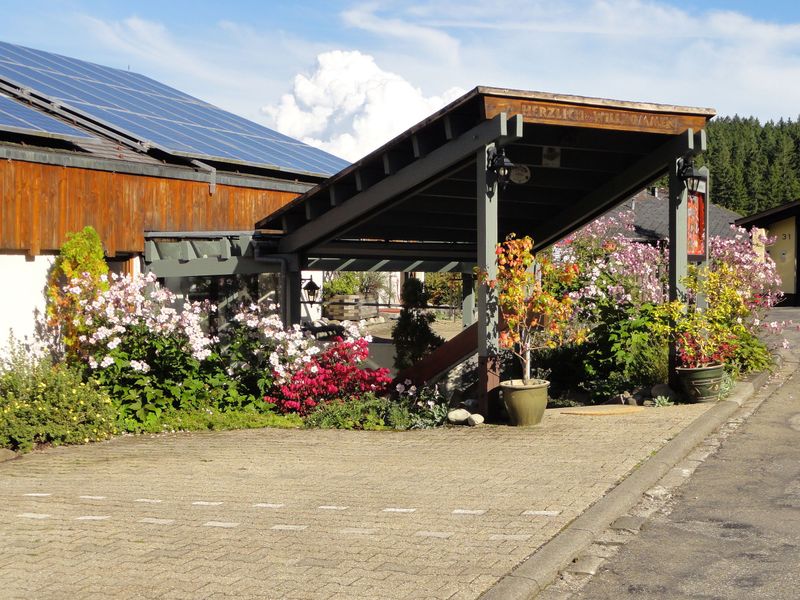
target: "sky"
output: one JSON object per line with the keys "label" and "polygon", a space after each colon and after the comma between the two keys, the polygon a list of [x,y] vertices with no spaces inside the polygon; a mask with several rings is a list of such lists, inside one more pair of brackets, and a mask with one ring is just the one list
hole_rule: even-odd
{"label": "sky", "polygon": [[638,101],[716,108],[719,115],[755,116],[763,121],[800,116],[800,1],[650,0],[520,0],[508,3],[471,0],[236,1],[216,2],[173,0],[122,2],[82,0],[0,0],[0,40],[138,72],[349,160],[356,160],[475,86],[482,85]]}

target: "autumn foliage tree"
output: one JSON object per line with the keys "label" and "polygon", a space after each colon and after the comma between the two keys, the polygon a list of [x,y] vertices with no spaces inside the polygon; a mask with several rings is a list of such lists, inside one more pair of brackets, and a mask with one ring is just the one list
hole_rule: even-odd
{"label": "autumn foliage tree", "polygon": [[578,275],[578,264],[565,262],[555,263],[547,256],[535,257],[532,252],[533,240],[528,236],[519,239],[513,233],[496,246],[497,279],[488,279],[484,273],[482,280],[497,293],[499,313],[507,328],[499,334],[499,346],[510,350],[521,360],[524,381],[531,381],[531,353],[537,350],[556,347],[565,343],[582,340],[584,331],[576,324],[574,303],[567,290]]}
{"label": "autumn foliage tree", "polygon": [[89,225],[79,232],[69,233],[49,273],[46,290],[46,314],[48,327],[55,340],[61,344],[68,358],[74,358],[78,350],[78,339],[82,329],[80,318],[82,302],[86,301],[85,295],[74,290],[70,284],[73,279],[87,273],[96,291],[102,291],[108,288],[107,278],[108,266],[105,260],[101,239],[95,229]]}

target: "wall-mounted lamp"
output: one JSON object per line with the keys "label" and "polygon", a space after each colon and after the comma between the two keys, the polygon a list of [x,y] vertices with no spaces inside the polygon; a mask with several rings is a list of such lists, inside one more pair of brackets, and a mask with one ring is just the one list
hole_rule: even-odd
{"label": "wall-mounted lamp", "polygon": [[497,150],[492,148],[488,151],[487,158],[488,171],[494,175],[494,181],[489,181],[489,184],[493,184],[495,180],[501,189],[505,189],[509,181],[516,184],[523,184],[530,180],[530,169],[524,165],[517,165],[512,162],[506,157],[504,149]]}
{"label": "wall-mounted lamp", "polygon": [[320,288],[313,279],[309,279],[303,287],[304,293],[308,302],[313,303],[315,302]]}
{"label": "wall-mounted lamp", "polygon": [[707,175],[701,170],[695,167],[693,159],[690,157],[684,159],[680,159],[678,171],[678,176],[684,183],[689,194],[705,193],[705,186],[707,182]]}

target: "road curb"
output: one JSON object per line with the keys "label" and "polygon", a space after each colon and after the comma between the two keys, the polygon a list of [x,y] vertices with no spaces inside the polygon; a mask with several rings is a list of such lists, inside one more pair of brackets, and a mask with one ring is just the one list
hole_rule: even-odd
{"label": "road curb", "polygon": [[[639,501],[644,493],[652,487],[699,444],[722,425],[748,400],[764,385],[771,375],[771,371],[765,371],[737,383],[729,396],[699,417],[612,490],[574,520],[557,535],[531,555],[513,571],[503,577],[490,589],[480,596],[481,600],[531,600],[556,579],[560,572],[588,547],[611,523],[631,510]],[[797,358],[789,353],[780,353],[775,356],[776,371],[784,362],[797,364]]]}

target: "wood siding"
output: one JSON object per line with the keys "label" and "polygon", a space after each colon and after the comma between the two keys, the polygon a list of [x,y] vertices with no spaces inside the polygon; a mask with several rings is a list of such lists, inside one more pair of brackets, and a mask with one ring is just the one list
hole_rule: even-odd
{"label": "wood siding", "polygon": [[142,176],[10,160],[0,162],[0,252],[24,252],[30,255],[55,251],[61,246],[68,232],[77,231],[90,224],[101,236],[108,256],[124,253],[141,253],[144,249],[144,231],[185,231],[252,230],[255,223],[297,196],[294,192],[255,189],[217,184],[215,195],[209,195],[209,183]]}

